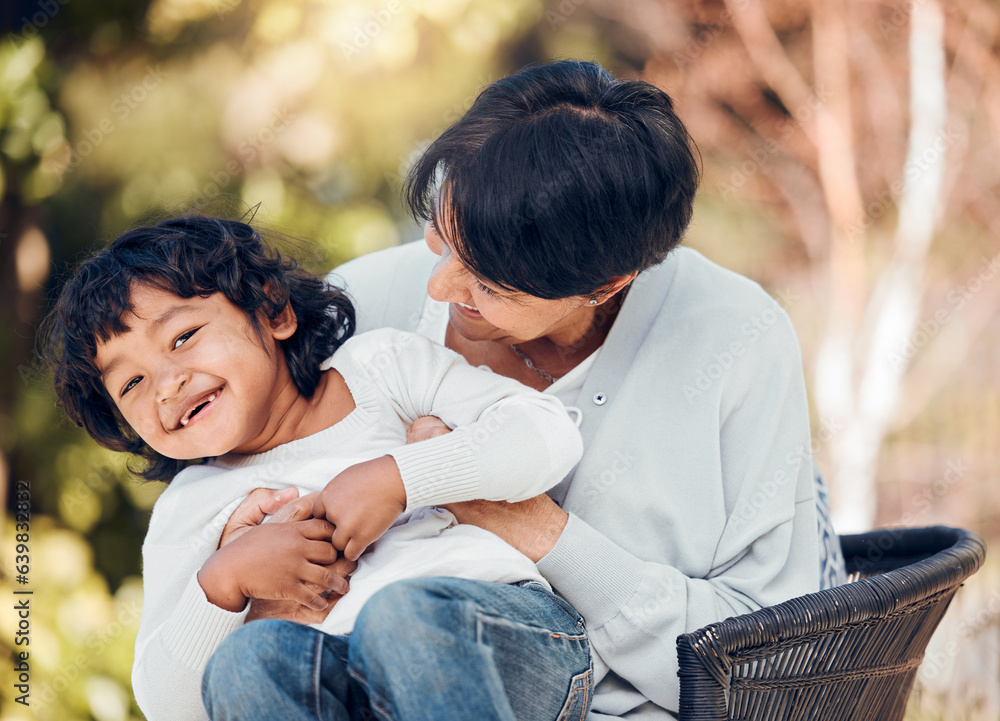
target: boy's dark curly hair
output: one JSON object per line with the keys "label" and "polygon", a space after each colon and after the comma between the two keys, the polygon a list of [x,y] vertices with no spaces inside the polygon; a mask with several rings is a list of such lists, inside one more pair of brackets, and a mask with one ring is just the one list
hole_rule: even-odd
{"label": "boy's dark curly hair", "polygon": [[281,344],[293,380],[303,396],[312,396],[320,378],[320,366],[355,330],[355,309],[347,296],[268,246],[254,228],[242,222],[206,217],[189,216],[169,220],[150,227],[136,228],[118,237],[110,246],[87,259],[63,288],[44,325],[42,351],[53,368],[58,403],[73,421],[104,447],[138,455],[148,463],[136,473],[147,480],[168,481],[190,462],[166,458],[149,447],[126,422],[104,387],[95,360],[98,344],[129,330],[125,319],[132,309],[130,298],[133,283],[144,283],[185,298],[221,293],[246,314],[259,335],[258,309],[273,319],[290,303],[299,324],[295,333]]}

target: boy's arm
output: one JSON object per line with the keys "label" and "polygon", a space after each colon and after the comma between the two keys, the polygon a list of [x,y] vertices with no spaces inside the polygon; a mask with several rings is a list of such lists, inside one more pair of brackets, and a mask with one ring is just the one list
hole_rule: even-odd
{"label": "boy's arm", "polygon": [[576,427],[558,398],[538,392],[516,381],[469,365],[460,355],[421,336],[385,328],[357,338],[358,350],[349,356],[353,367],[344,370],[360,374],[379,387],[402,418],[411,423],[421,416],[436,416],[455,432],[388,451],[396,461],[405,488],[407,508],[476,499],[515,501],[528,499],[553,487],[569,473],[582,455],[582,441]]}
{"label": "boy's arm", "polygon": [[[226,611],[210,603],[197,581],[197,571],[217,547],[222,526],[237,504],[229,504],[220,511],[209,502],[199,487],[213,487],[212,479],[204,477],[213,469],[207,466],[192,466],[176,478],[157,501],[143,546],[143,605],[132,673],[132,689],[141,710],[149,721],[170,721],[174,719],[207,719],[200,695],[201,676],[208,659],[222,641],[244,622],[245,614]],[[183,483],[185,476],[196,476],[196,483]]]}
{"label": "boy's arm", "polygon": [[392,450],[385,456],[353,466],[332,479],[317,499],[313,514],[335,524],[334,544],[352,561],[390,526],[402,511],[420,506],[468,500],[525,500],[553,487],[570,471],[583,452],[579,434],[560,401],[512,380],[469,365],[461,356],[418,335],[383,329],[354,338],[333,361],[350,386],[365,380],[376,385],[402,418],[410,422],[433,414],[455,432]]}
{"label": "boy's arm", "polygon": [[[235,500],[219,511],[214,499],[231,495],[234,489],[224,474],[209,466],[193,466],[177,477],[157,502],[143,548],[143,606],[132,677],[133,691],[142,711],[150,721],[184,719],[206,719],[200,693],[201,676],[206,663],[221,642],[247,619],[247,611],[234,612],[218,607],[209,601],[197,578],[198,571],[217,549],[223,527],[238,504]],[[349,564],[337,572],[349,572],[353,566]]]}

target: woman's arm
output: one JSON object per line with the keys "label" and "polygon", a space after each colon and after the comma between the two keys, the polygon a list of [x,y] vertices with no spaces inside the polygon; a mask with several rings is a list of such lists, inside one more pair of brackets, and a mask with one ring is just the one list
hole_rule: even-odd
{"label": "woman's arm", "polygon": [[[570,514],[545,497],[518,504],[471,503],[448,506],[461,521],[489,529],[537,561],[538,569],[587,620],[592,646],[618,679],[615,688],[631,685],[636,706],[645,698],[666,709],[677,710],[677,684],[664,681],[676,679],[675,637],[713,622],[818,589],[818,553],[809,428],[799,356],[786,318],[740,358],[703,409],[690,405],[689,422],[700,412],[718,417],[716,437],[686,451],[679,442],[672,451],[656,452],[669,441],[655,438],[657,425],[631,432],[639,437],[630,448],[627,433],[604,426],[594,440],[590,458],[606,457],[606,463],[581,464],[564,503]],[[615,450],[625,448],[629,457],[608,476]]]}
{"label": "woman's arm", "polygon": [[[768,371],[760,367],[757,382],[723,418],[718,442],[721,483],[715,499],[708,493],[693,499],[676,487],[672,493],[669,480],[684,473],[682,463],[657,469],[645,466],[641,472],[663,474],[663,492],[646,494],[644,514],[616,525],[598,526],[584,518],[591,514],[585,503],[568,516],[555,544],[537,562],[540,571],[586,619],[593,649],[618,677],[659,706],[676,711],[678,702],[676,678],[675,637],[708,624],[818,589],[818,554],[810,443],[801,379],[777,366]],[[536,539],[559,528],[554,502],[531,505],[491,506],[488,519],[475,520],[457,511],[459,518],[496,531],[530,555],[545,550],[546,544],[536,547]],[[622,488],[607,489],[598,503],[624,507],[635,505],[626,488],[634,478],[626,471],[617,479]],[[630,522],[646,547],[620,529]],[[659,539],[647,532],[660,523]],[[697,487],[698,479],[687,478],[687,488]],[[578,474],[575,484],[594,481]]]}

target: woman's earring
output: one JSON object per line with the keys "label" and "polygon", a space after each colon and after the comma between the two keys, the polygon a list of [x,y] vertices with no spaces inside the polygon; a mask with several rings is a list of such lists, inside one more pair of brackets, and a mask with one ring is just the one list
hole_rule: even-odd
{"label": "woman's earring", "polygon": [[598,301],[596,298],[591,298],[589,301],[590,306],[594,306],[598,305]]}

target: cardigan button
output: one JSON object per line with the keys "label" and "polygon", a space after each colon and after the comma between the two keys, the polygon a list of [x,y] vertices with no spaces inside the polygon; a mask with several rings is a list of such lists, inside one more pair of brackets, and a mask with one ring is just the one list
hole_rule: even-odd
{"label": "cardigan button", "polygon": [[597,405],[604,405],[607,401],[607,395],[601,392],[597,392],[593,397],[593,402]]}

